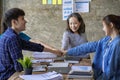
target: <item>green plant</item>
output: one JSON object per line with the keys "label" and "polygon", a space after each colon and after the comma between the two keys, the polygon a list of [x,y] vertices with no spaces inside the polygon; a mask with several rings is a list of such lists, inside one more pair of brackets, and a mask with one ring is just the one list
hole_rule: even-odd
{"label": "green plant", "polygon": [[18,59],[17,61],[21,64],[24,69],[28,68],[32,68],[32,64],[31,59],[30,57],[25,57],[22,59]]}

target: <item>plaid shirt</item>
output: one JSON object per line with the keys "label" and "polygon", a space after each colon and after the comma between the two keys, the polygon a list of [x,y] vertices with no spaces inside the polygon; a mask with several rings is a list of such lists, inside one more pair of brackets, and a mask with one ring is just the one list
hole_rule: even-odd
{"label": "plaid shirt", "polygon": [[24,50],[37,51],[42,52],[44,48],[45,47],[39,44],[34,43],[27,41],[24,40],[19,37],[15,32],[15,31],[10,28],[8,28],[5,33],[1,36],[0,41],[0,80],[7,80],[13,73],[17,71],[21,71],[23,70],[21,65],[17,62],[17,59],[22,58],[23,58],[22,52],[22,48]]}

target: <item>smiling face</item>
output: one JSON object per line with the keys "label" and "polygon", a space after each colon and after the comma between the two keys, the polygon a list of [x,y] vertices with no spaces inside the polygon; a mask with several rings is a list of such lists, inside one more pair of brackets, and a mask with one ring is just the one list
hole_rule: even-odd
{"label": "smiling face", "polygon": [[24,16],[19,16],[17,20],[13,20],[13,23],[12,28],[18,33],[25,30],[26,27],[25,26],[27,22],[26,21],[24,18]]}
{"label": "smiling face", "polygon": [[78,33],[78,30],[80,26],[80,22],[76,19],[78,18],[72,17],[69,19],[69,26],[71,30],[75,33]]}

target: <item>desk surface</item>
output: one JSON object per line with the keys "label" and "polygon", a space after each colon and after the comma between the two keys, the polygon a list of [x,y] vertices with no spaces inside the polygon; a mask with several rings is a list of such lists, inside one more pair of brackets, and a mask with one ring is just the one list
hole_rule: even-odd
{"label": "desk surface", "polygon": [[[21,80],[23,79],[19,78],[20,77],[18,76],[23,74],[23,72],[16,72],[7,80]],[[89,59],[83,59],[82,62],[81,60],[79,64],[75,64],[78,65],[91,65],[91,60]],[[67,78],[67,74],[63,74],[63,76],[64,80],[72,80]],[[46,72],[34,72],[31,74],[41,74]],[[91,79],[71,79],[74,80],[93,80]]]}

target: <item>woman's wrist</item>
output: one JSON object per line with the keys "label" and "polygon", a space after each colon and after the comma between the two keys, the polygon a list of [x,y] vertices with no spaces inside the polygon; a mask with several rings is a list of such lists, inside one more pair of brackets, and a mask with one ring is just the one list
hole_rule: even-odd
{"label": "woman's wrist", "polygon": [[62,50],[62,54],[63,56],[67,54],[67,50]]}

